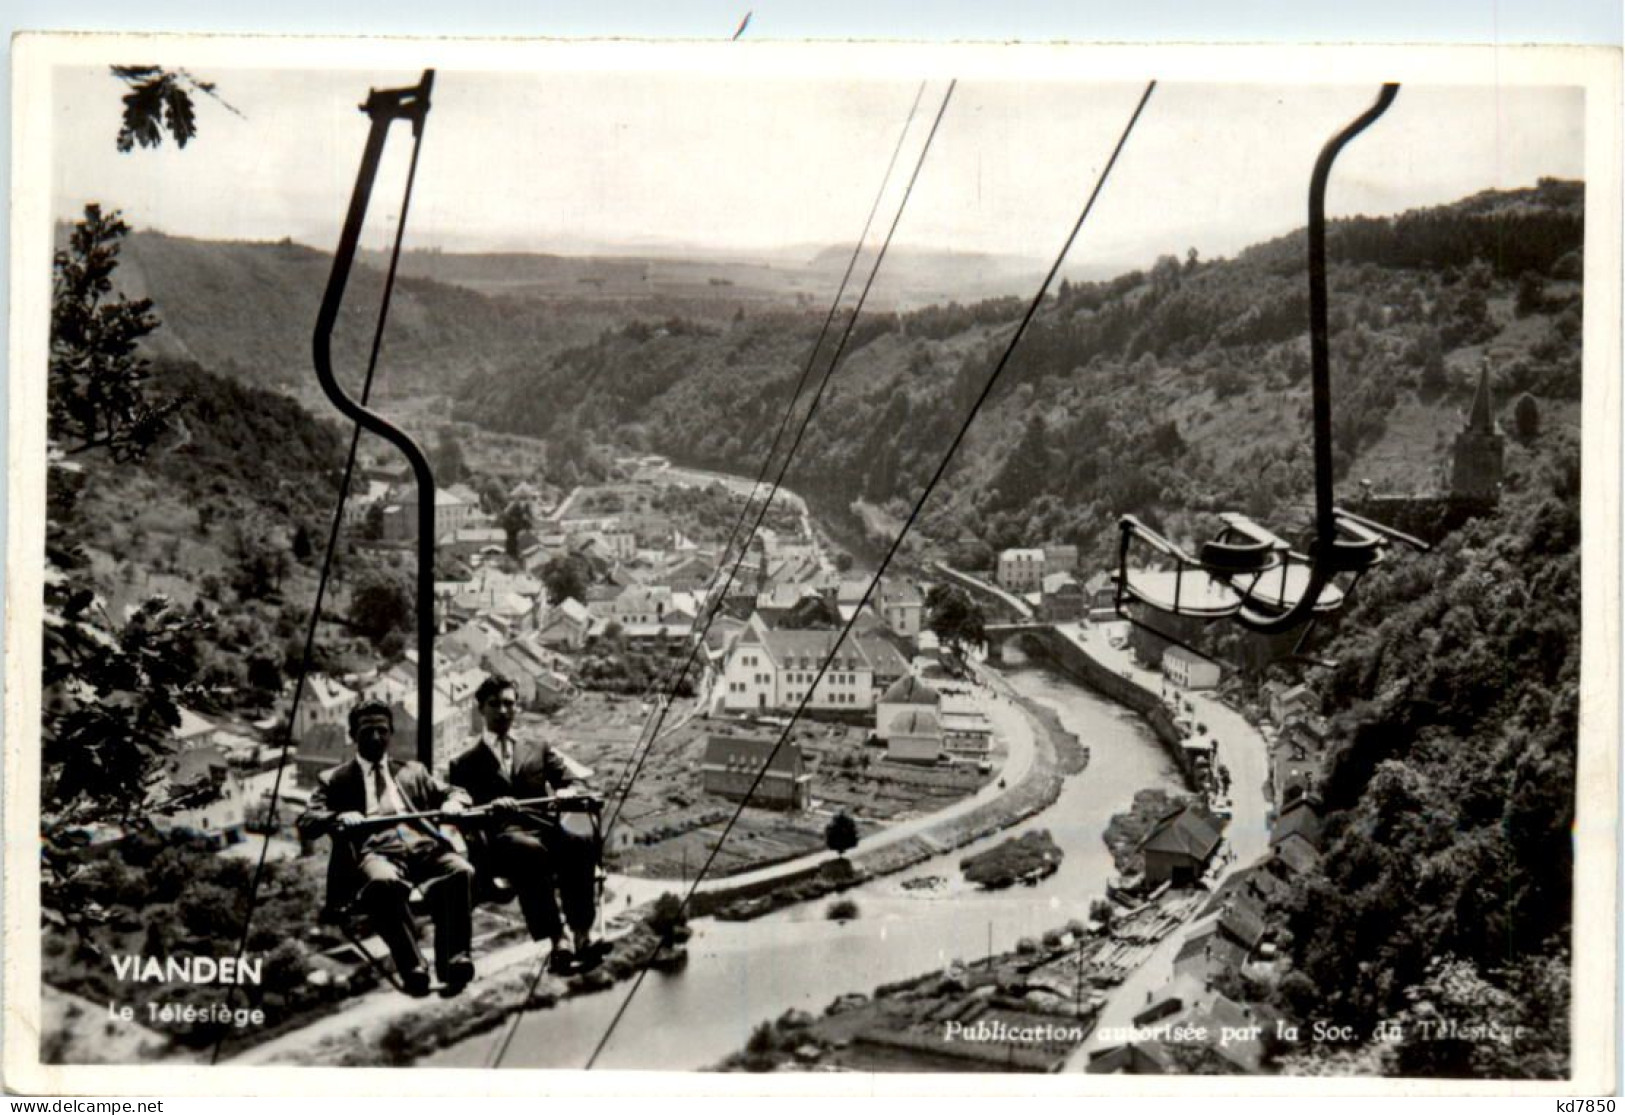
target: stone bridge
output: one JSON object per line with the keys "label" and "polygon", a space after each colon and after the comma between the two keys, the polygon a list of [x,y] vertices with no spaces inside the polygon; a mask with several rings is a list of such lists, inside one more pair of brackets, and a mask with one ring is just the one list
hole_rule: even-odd
{"label": "stone bridge", "polygon": [[1033,621],[1011,623],[992,623],[984,625],[987,659],[991,663],[1003,662],[1003,647],[1012,640],[1027,636],[1044,651],[1054,655],[1051,639],[1065,639],[1051,624]]}

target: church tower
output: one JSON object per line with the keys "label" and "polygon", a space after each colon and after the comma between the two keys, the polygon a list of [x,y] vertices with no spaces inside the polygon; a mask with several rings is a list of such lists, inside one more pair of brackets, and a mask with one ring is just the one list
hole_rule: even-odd
{"label": "church tower", "polygon": [[1488,362],[1482,368],[1477,391],[1465,426],[1454,441],[1451,486],[1452,495],[1495,499],[1503,476],[1505,439],[1496,424],[1491,403]]}

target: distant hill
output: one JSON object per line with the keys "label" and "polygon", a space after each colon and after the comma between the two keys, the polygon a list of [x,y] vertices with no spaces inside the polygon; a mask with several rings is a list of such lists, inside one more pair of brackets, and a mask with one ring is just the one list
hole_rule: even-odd
{"label": "distant hill", "polygon": [[[577,254],[415,251],[403,255],[402,273],[495,295],[511,295],[583,306],[605,305],[711,317],[740,308],[825,307],[838,288],[854,247],[842,246],[736,253],[683,249],[633,254]],[[950,300],[975,300],[1032,288],[1044,269],[1040,262],[1019,257],[892,247],[869,300],[872,307],[890,310],[907,309]],[[878,239],[867,246],[853,282],[861,284],[879,246]],[[383,253],[370,253],[364,258],[380,269],[387,261]]]}

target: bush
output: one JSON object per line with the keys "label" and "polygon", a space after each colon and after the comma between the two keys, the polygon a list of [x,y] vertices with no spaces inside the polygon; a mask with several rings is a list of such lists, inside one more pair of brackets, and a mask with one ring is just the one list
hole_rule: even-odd
{"label": "bush", "polygon": [[859,915],[859,908],[855,901],[848,899],[840,899],[830,904],[826,912],[829,920],[844,921],[856,919]]}

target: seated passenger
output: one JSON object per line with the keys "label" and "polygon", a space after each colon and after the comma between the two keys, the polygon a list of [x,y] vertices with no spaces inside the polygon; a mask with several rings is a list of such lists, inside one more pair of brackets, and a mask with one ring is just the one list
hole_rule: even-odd
{"label": "seated passenger", "polygon": [[357,755],[322,775],[309,807],[296,823],[302,839],[331,836],[327,902],[329,912],[358,908],[390,950],[403,990],[414,996],[428,995],[430,982],[407,904],[413,886],[421,889],[433,913],[436,974],[449,991],[459,990],[471,981],[475,969],[470,957],[473,869],[442,831],[426,820],[367,824],[367,818],[440,809],[450,813],[461,812],[468,799],[461,791],[445,786],[418,762],[393,762],[386,753],[394,730],[389,705],[369,699],[349,713],[349,730]]}
{"label": "seated passenger", "polygon": [[[484,732],[450,763],[450,782],[468,794],[475,806],[491,806],[495,822],[470,835],[470,851],[484,871],[504,877],[516,891],[531,937],[551,942],[550,969],[566,971],[578,955],[585,961],[593,957],[591,931],[595,916],[596,851],[592,839],[564,830],[556,814],[529,813],[518,805],[518,799],[569,795],[572,779],[560,756],[546,743],[516,740],[510,734],[518,708],[514,683],[500,675],[490,675],[475,694],[485,724]],[[566,923],[573,938],[574,952],[563,943]]]}

